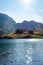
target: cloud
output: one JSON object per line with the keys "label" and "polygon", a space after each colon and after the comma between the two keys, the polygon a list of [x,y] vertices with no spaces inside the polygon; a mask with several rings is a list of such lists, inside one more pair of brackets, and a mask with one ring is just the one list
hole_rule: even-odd
{"label": "cloud", "polygon": [[19,22],[20,23],[24,21],[22,20],[29,20],[27,21],[33,20],[37,22],[39,22],[43,23],[43,17],[40,16],[36,14],[31,14],[27,15],[29,14],[25,12],[24,14],[20,16],[14,13],[9,12],[5,11],[7,12],[0,11],[0,13],[4,13],[11,17],[12,18],[18,23]]}
{"label": "cloud", "polygon": [[35,15],[32,17],[34,21],[35,20],[37,22],[42,22],[43,24],[43,17],[42,17],[38,15]]}

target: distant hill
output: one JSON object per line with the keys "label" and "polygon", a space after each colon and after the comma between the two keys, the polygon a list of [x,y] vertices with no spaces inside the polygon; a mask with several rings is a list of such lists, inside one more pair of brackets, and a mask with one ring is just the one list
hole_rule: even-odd
{"label": "distant hill", "polygon": [[33,21],[23,21],[22,23],[18,23],[17,26],[18,29],[22,29],[31,30],[42,29],[43,29],[43,24],[41,23],[40,23]]}
{"label": "distant hill", "polygon": [[33,21],[27,21],[25,20],[21,23],[16,23],[12,18],[5,14],[1,13],[0,14],[0,33],[3,32],[11,33],[16,31],[16,29],[21,29],[30,30],[43,29],[43,24],[41,23],[36,22],[32,20]]}

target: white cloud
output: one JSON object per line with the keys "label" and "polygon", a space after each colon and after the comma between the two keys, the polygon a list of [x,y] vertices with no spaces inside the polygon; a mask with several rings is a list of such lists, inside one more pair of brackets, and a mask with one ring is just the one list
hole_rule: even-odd
{"label": "white cloud", "polygon": [[7,12],[0,11],[0,13],[4,13],[11,17],[18,23],[19,22],[20,23],[24,21],[22,20],[29,20],[27,21],[33,20],[37,22],[39,22],[43,23],[43,17],[39,16],[40,15],[32,14],[30,15],[29,13],[29,16],[27,12],[27,14],[25,13],[21,16],[18,15],[10,12],[5,11]]}
{"label": "white cloud", "polygon": [[35,15],[32,17],[34,21],[35,20],[37,22],[42,22],[43,24],[43,18],[42,17],[38,15]]}

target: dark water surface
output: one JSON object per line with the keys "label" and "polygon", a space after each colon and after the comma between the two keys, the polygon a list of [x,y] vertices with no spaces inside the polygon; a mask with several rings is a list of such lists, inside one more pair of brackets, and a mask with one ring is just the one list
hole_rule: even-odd
{"label": "dark water surface", "polygon": [[43,65],[43,39],[0,39],[0,65]]}

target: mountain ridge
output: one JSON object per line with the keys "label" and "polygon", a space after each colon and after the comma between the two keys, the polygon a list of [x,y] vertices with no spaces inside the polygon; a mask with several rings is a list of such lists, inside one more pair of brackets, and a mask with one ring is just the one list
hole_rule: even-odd
{"label": "mountain ridge", "polygon": [[18,28],[21,29],[33,30],[37,29],[38,28],[43,29],[43,24],[41,23],[36,22],[32,20],[33,21],[23,21],[23,22],[18,24]]}
{"label": "mountain ridge", "polygon": [[5,14],[1,13],[0,14],[0,29],[6,30],[8,33],[13,32],[15,32],[16,29],[23,29],[30,30],[43,29],[43,24],[41,23],[36,22],[32,20],[33,21],[27,21],[25,20],[21,23],[16,23],[15,20],[12,19],[12,18]]}

